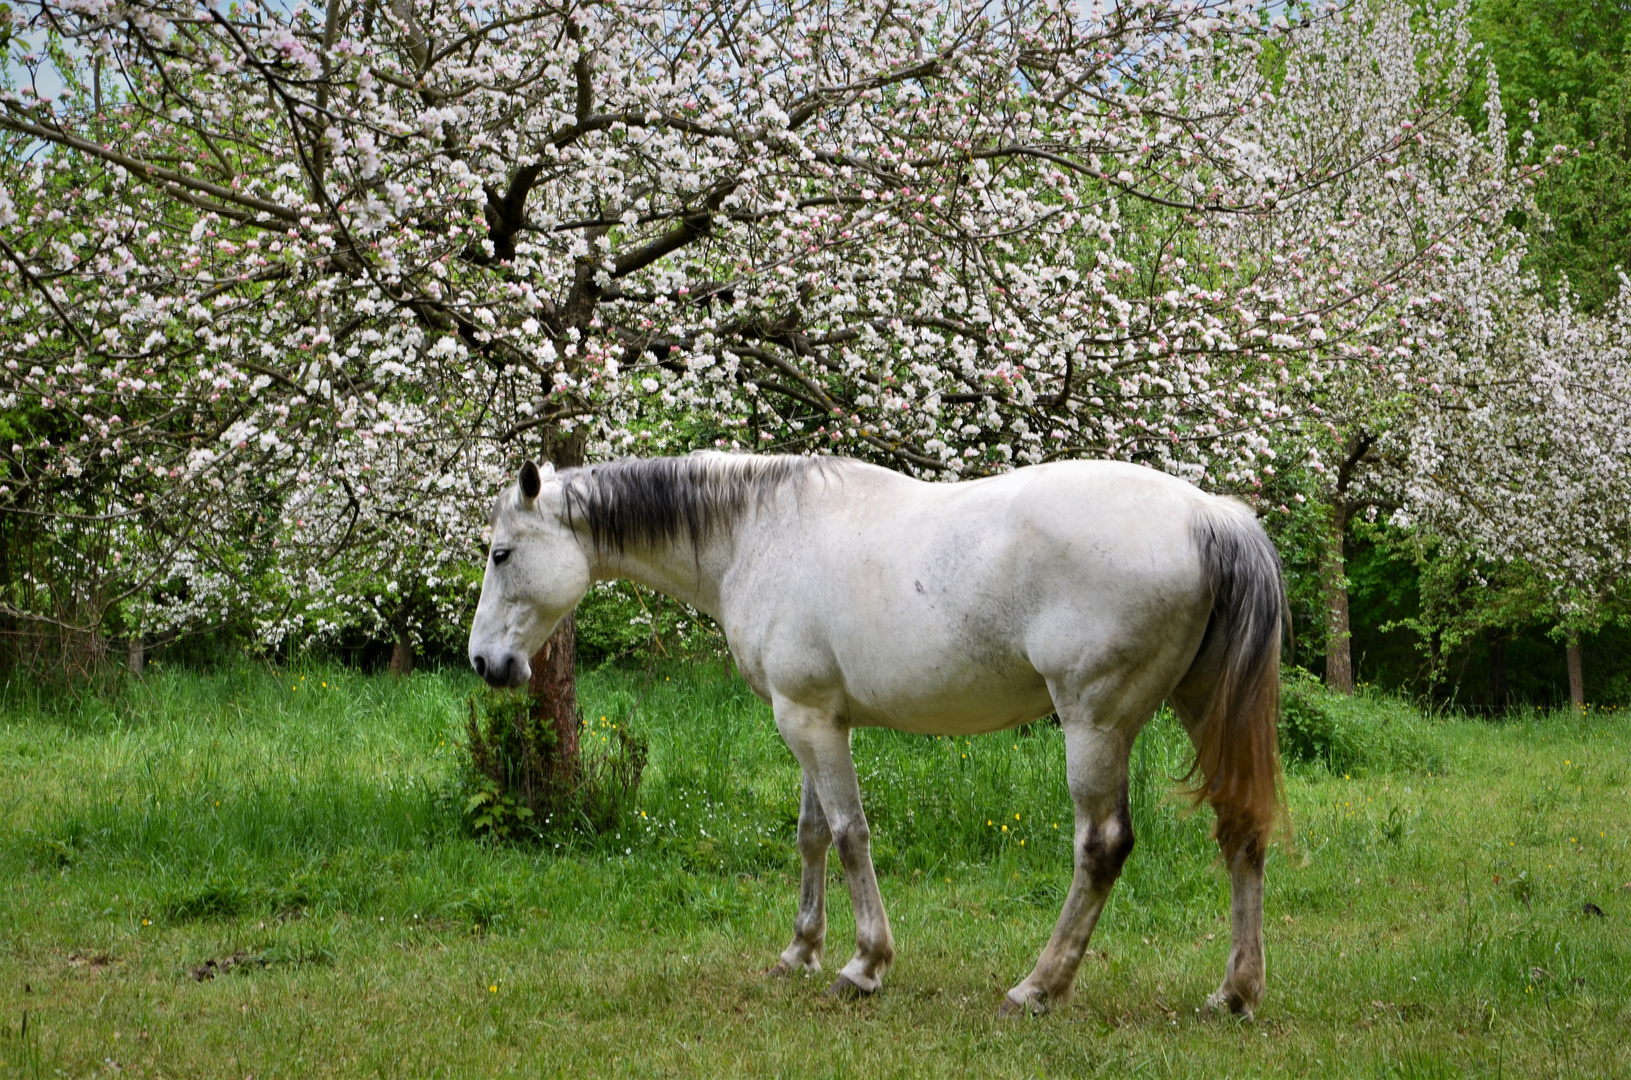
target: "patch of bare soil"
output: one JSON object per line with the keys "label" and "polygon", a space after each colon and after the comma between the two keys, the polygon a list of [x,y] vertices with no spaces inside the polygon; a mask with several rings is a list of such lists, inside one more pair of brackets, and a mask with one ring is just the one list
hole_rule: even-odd
{"label": "patch of bare soil", "polygon": [[231,972],[236,969],[265,968],[270,962],[265,956],[240,951],[219,959],[210,958],[203,963],[187,970],[195,981],[203,982]]}

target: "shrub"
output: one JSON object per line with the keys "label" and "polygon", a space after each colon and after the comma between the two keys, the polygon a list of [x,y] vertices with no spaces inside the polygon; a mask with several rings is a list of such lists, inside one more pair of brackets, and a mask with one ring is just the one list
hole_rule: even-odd
{"label": "shrub", "polygon": [[647,758],[647,744],[619,729],[616,740],[600,753],[561,753],[557,731],[525,692],[485,691],[474,692],[468,700],[467,759],[464,781],[464,819],[473,832],[503,841],[533,839],[564,832],[602,833],[622,824],[633,805]]}
{"label": "shrub", "polygon": [[1286,764],[1350,774],[1445,771],[1445,756],[1441,741],[1417,709],[1401,699],[1364,688],[1349,697],[1331,692],[1308,672],[1291,668],[1282,679],[1281,753]]}

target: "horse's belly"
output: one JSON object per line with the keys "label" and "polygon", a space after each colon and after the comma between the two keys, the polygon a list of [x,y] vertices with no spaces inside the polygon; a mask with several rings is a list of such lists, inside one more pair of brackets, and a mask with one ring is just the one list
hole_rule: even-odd
{"label": "horse's belly", "polygon": [[1042,676],[1031,673],[1031,678],[1006,680],[980,685],[953,685],[913,690],[898,686],[863,694],[849,693],[846,719],[854,726],[885,727],[917,734],[936,735],[967,735],[1003,730],[1046,716],[1055,709]]}

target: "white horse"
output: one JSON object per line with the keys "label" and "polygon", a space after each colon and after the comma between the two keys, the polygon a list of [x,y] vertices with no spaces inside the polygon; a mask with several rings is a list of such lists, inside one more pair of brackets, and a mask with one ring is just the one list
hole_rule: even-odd
{"label": "white horse", "polygon": [[1130,745],[1163,700],[1171,701],[1196,746],[1197,797],[1210,801],[1232,888],[1232,948],[1222,984],[1207,1005],[1251,1016],[1263,994],[1262,885],[1266,841],[1280,814],[1277,739],[1279,649],[1285,612],[1280,560],[1249,509],[1147,468],[1113,462],[1061,462],[963,483],[926,483],[852,460],[700,454],[678,459],[628,460],[556,472],[527,463],[492,512],[490,554],[468,649],[473,668],[494,686],[520,686],[530,678],[529,659],[597,579],[630,578],[692,605],[718,620],[745,680],[773,709],[777,727],[803,769],[798,841],[804,870],[793,939],[771,972],[818,971],[824,943],[826,854],[836,844],[854,907],[858,947],[830,990],[840,994],[873,993],[894,957],[893,940],[875,876],[850,741],[855,726],[882,726],[923,734],[961,735],[1002,730],[1057,712],[1065,738],[1068,785],[1075,807],[1075,873],[1063,910],[1033,971],[1005,995],[1002,1012],[1043,1012],[1066,1001],[1093,928],[1134,842],[1126,787]]}

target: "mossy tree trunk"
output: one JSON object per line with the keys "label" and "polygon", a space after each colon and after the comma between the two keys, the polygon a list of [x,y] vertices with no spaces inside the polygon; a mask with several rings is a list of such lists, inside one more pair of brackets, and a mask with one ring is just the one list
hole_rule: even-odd
{"label": "mossy tree trunk", "polygon": [[[533,701],[533,719],[549,723],[556,734],[555,761],[559,780],[568,784],[581,773],[575,663],[575,618],[569,614],[531,660],[532,673],[528,689]],[[585,454],[584,439],[580,433],[565,434],[553,433],[547,441],[548,456],[558,471],[584,464]]]}
{"label": "mossy tree trunk", "polygon": [[557,781],[569,784],[581,771],[579,757],[580,745],[575,676],[575,619],[569,614],[531,661],[532,673],[529,685],[534,720],[548,724],[555,735],[553,754]]}
{"label": "mossy tree trunk", "polygon": [[1577,713],[1583,712],[1585,705],[1583,681],[1583,659],[1578,631],[1570,631],[1567,636],[1566,657],[1571,703]]}
{"label": "mossy tree trunk", "polygon": [[1328,505],[1327,527],[1321,559],[1321,575],[1325,620],[1326,683],[1333,691],[1351,695],[1356,687],[1351,651],[1351,623],[1346,562],[1345,544],[1352,519],[1359,511],[1388,505],[1376,498],[1354,498],[1352,490],[1358,471],[1368,462],[1375,460],[1375,436],[1363,431],[1351,437],[1345,445]]}
{"label": "mossy tree trunk", "polygon": [[1333,520],[1328,528],[1321,567],[1322,582],[1325,602],[1325,680],[1328,687],[1342,694],[1350,694],[1355,690],[1351,654],[1351,623],[1344,546],[1346,528],[1344,503],[1339,496],[1334,507]]}
{"label": "mossy tree trunk", "polygon": [[405,677],[412,673],[414,662],[413,645],[411,632],[405,621],[396,627],[394,645],[389,669],[394,676]]}

